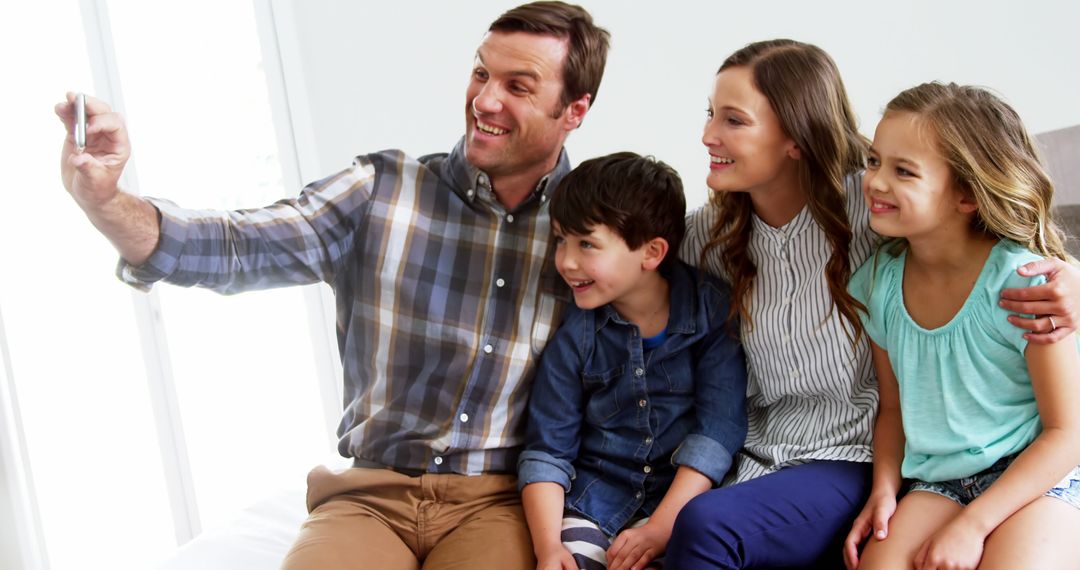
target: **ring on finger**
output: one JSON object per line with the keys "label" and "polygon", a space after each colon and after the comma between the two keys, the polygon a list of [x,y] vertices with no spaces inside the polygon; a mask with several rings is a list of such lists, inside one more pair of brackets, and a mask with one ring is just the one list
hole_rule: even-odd
{"label": "ring on finger", "polygon": [[1050,331],[1048,332],[1053,332],[1058,328],[1056,324],[1056,323],[1051,315],[1047,315],[1047,317],[1050,323],[1051,327]]}

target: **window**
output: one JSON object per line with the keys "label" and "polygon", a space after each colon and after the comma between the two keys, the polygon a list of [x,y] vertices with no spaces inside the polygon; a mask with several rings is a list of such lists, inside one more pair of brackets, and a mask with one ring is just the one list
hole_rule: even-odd
{"label": "window", "polygon": [[16,392],[40,524],[51,568],[150,567],[193,534],[231,519],[238,510],[279,489],[302,487],[307,470],[331,454],[319,384],[329,382],[316,356],[330,353],[326,346],[313,346],[311,330],[326,325],[310,291],[294,288],[224,298],[207,292],[158,285],[150,296],[132,291],[113,277],[116,255],[62,188],[57,166],[63,131],[51,108],[70,89],[99,95],[125,111],[134,151],[125,176],[126,188],[193,207],[226,208],[259,206],[296,193],[295,182],[285,187],[253,4],[198,2],[150,5],[128,1],[31,3],[0,8],[0,50],[34,56],[2,59],[4,77],[19,77],[18,88],[2,90],[0,104],[11,112],[0,154],[13,159],[7,171],[9,196],[0,212],[0,306],[10,387]]}

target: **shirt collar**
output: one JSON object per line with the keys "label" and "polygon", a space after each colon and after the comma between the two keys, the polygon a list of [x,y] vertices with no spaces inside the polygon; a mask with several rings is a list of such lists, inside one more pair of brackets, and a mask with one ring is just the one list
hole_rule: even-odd
{"label": "shirt collar", "polygon": [[796,216],[785,225],[778,227],[773,227],[758,217],[756,213],[752,214],[752,223],[753,233],[758,235],[765,236],[777,240],[788,240],[798,235],[811,226],[815,225],[809,206],[804,206]]}
{"label": "shirt collar", "polygon": [[[669,314],[667,328],[668,334],[692,334],[696,331],[695,310],[699,296],[696,289],[696,282],[698,278],[696,271],[689,266],[681,262],[676,262],[668,270],[662,271],[662,275],[667,279],[669,286]],[[610,322],[626,326],[633,326],[630,322],[620,316],[610,303],[600,308],[596,313],[595,330],[598,331]]]}
{"label": "shirt collar", "polygon": [[[494,199],[488,175],[468,162],[466,158],[464,137],[462,137],[450,153],[447,160],[450,170],[453,190],[466,202],[472,203],[483,193],[488,193]],[[571,170],[567,153],[564,147],[560,152],[558,160],[554,168],[540,179],[533,191],[531,198],[522,204],[535,200],[545,204],[561,179]]]}

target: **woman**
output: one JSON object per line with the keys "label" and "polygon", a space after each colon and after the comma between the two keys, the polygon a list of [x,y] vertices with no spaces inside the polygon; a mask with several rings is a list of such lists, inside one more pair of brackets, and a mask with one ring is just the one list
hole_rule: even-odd
{"label": "woman", "polygon": [[[732,320],[737,318],[748,361],[748,438],[723,487],[696,497],[680,513],[667,552],[667,565],[681,569],[706,568],[796,567],[824,564],[839,568],[842,539],[866,498],[870,486],[872,427],[877,405],[877,391],[868,346],[857,312],[864,307],[845,290],[852,272],[870,255],[879,238],[869,227],[859,188],[869,143],[860,135],[835,63],[822,49],[788,39],[753,43],[731,55],[718,70],[703,138],[710,155],[710,204],[690,214],[681,257],[727,279],[732,288]],[[1065,310],[1065,298],[1076,298],[1078,270],[1059,261],[1048,260],[1029,265],[1027,274],[1048,273],[1052,284],[1005,293],[1012,299],[1004,308],[1044,316],[1010,321],[1030,331],[1033,342],[1053,342],[1071,331],[1079,316]]]}

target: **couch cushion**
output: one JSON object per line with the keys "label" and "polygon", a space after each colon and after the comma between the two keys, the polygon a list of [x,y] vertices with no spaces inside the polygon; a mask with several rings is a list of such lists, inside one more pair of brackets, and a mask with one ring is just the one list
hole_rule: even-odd
{"label": "couch cushion", "polygon": [[1056,222],[1065,232],[1067,236],[1066,243],[1066,248],[1073,257],[1080,259],[1080,240],[1077,239],[1080,234],[1080,204],[1068,204],[1055,207],[1053,214]]}

